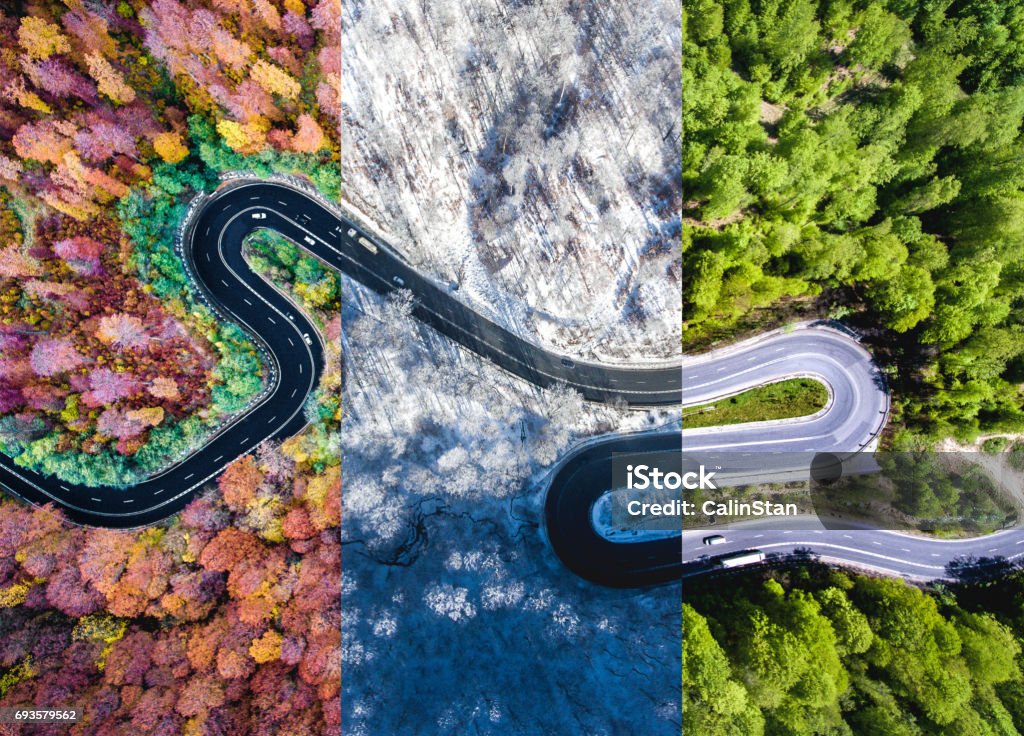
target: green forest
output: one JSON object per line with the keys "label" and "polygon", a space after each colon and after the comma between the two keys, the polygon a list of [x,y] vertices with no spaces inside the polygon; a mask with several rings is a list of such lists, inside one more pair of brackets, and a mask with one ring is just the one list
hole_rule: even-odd
{"label": "green forest", "polygon": [[1024,596],[1024,573],[1017,572],[997,583],[940,587],[925,591],[898,580],[868,578],[812,564],[786,570],[729,578],[727,587],[720,581],[686,583],[683,610],[683,733],[716,736],[839,734],[902,736],[932,734],[981,736],[1024,733],[1024,681],[1020,669],[1021,639],[1024,635],[1024,616],[1018,603]]}
{"label": "green forest", "polygon": [[682,180],[683,184],[684,350],[694,349],[785,321],[799,305],[803,315],[841,317],[866,333],[869,346],[892,371],[897,414],[893,440],[897,447],[921,447],[947,435],[970,440],[982,432],[1024,431],[1024,339],[1024,138],[1024,2],[984,0],[970,2],[891,0],[887,2],[747,0],[683,0]]}

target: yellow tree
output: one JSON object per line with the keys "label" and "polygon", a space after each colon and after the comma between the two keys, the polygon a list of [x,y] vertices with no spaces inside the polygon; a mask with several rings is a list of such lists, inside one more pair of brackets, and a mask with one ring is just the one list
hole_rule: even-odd
{"label": "yellow tree", "polygon": [[55,53],[69,53],[71,49],[68,40],[61,32],[59,27],[41,18],[26,16],[21,19],[21,23],[18,32],[18,41],[30,58],[40,60],[46,59]]}
{"label": "yellow tree", "polygon": [[153,141],[154,149],[159,156],[167,163],[174,164],[179,162],[188,156],[189,150],[182,142],[180,134],[171,131],[158,134]]}
{"label": "yellow tree", "polygon": [[301,86],[292,76],[280,68],[261,59],[255,62],[250,71],[252,79],[270,94],[275,94],[285,99],[292,101],[296,99],[301,90]]}
{"label": "yellow tree", "polygon": [[270,123],[264,118],[258,116],[256,119],[244,125],[230,120],[222,120],[218,122],[216,127],[218,132],[230,148],[241,153],[253,153],[259,151],[266,139],[266,134]]}
{"label": "yellow tree", "polygon": [[123,76],[98,52],[90,52],[85,58],[89,73],[98,84],[99,91],[118,104],[126,104],[132,102],[135,98],[135,92],[124,80]]}

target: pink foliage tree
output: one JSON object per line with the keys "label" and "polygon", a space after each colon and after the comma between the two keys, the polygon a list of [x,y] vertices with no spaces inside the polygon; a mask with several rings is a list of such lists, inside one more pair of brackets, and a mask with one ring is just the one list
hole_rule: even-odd
{"label": "pink foliage tree", "polygon": [[79,354],[70,340],[59,338],[51,338],[38,341],[33,348],[30,357],[30,363],[33,370],[40,376],[48,377],[74,370],[85,363],[85,358]]}
{"label": "pink foliage tree", "polygon": [[97,428],[102,434],[122,440],[134,438],[143,432],[147,428],[142,422],[131,419],[124,412],[112,407],[105,410],[99,417],[97,421]]}
{"label": "pink foliage tree", "polygon": [[66,262],[73,270],[82,275],[91,276],[96,274],[100,267],[100,258],[104,249],[104,245],[83,235],[58,241],[54,245],[54,252]]}
{"label": "pink foliage tree", "polygon": [[92,371],[89,376],[91,389],[82,395],[82,400],[86,405],[94,408],[111,404],[121,399],[131,396],[140,390],[140,384],[131,374],[115,372],[107,368],[99,368]]}

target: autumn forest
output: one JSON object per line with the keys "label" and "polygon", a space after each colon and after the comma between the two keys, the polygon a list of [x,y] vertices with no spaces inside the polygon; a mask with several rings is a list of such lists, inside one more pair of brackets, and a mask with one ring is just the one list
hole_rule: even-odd
{"label": "autumn forest", "polygon": [[[193,290],[174,247],[177,228],[193,195],[216,188],[224,172],[299,175],[334,199],[339,192],[339,0],[45,1],[7,4],[0,16],[0,440],[0,450],[24,468],[113,492],[187,455],[259,394],[268,378],[256,347],[239,327],[218,321]],[[74,733],[253,733],[304,734],[337,732],[340,677],[338,392],[340,381],[337,350],[328,349],[328,371],[307,409],[308,431],[239,460],[181,514],[156,527],[126,533],[68,526],[56,510],[30,507],[4,496],[0,504],[0,705],[65,706],[71,698],[86,709]],[[330,344],[340,334],[338,277],[269,236],[258,234],[248,246],[252,264],[315,316]],[[33,733],[67,733],[63,726],[38,726]]]}

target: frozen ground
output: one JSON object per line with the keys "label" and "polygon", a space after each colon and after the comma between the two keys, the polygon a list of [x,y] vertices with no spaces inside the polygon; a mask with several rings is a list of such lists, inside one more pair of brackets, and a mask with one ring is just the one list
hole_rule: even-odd
{"label": "frozen ground", "polygon": [[666,0],[638,3],[615,0],[599,3],[540,0],[530,3],[475,0],[421,3],[381,0],[373,3],[348,2],[343,5],[343,163],[346,197],[424,270],[461,284],[460,294],[510,327],[577,356],[629,361],[679,356],[680,319],[679,6]]}
{"label": "frozen ground", "polygon": [[680,591],[676,585],[647,591],[613,591],[586,584],[562,568],[540,531],[543,477],[552,463],[580,438],[602,432],[651,426],[679,416],[587,405],[570,392],[540,392],[456,347],[407,316],[408,306],[399,299],[384,301],[348,280],[343,283],[343,358],[345,365],[343,448],[343,720],[345,734],[620,734],[679,734],[680,723],[678,696]]}

